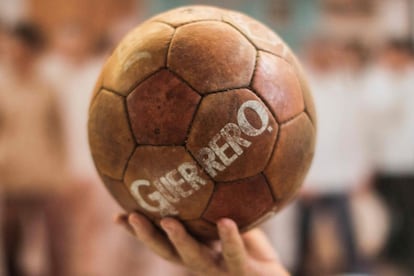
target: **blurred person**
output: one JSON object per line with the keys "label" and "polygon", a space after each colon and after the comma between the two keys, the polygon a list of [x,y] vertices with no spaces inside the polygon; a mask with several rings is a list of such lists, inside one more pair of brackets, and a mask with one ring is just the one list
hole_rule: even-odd
{"label": "blurred person", "polygon": [[[68,228],[68,233],[65,241],[68,246],[65,257],[65,275],[95,275],[99,276],[128,275],[139,273],[138,275],[157,275],[164,273],[181,275],[181,271],[161,260],[155,258],[142,248],[132,245],[130,236],[124,235],[113,224],[112,216],[121,210],[115,201],[105,189],[96,172],[89,149],[87,135],[87,129],[88,111],[91,95],[104,62],[104,55],[96,50],[98,41],[94,40],[94,35],[90,33],[86,25],[78,21],[68,21],[57,28],[52,38],[52,49],[43,59],[42,73],[54,83],[54,87],[58,91],[64,117],[64,132],[67,144],[69,179],[70,185],[68,185],[59,211]],[[104,53],[108,50],[100,48]]]}
{"label": "blurred person", "polygon": [[391,227],[383,257],[389,262],[400,267],[404,267],[410,271],[414,271],[414,210],[413,198],[414,194],[414,110],[412,106],[414,99],[413,89],[414,85],[414,68],[412,54],[412,45],[408,40],[392,39],[381,49],[378,54],[376,63],[371,67],[366,85],[366,102],[370,102],[368,112],[371,119],[370,126],[370,147],[373,157],[377,174],[375,178],[375,187],[386,202],[391,212]]}
{"label": "blurred person", "polygon": [[0,101],[0,195],[2,199],[2,215],[0,224],[2,234],[1,238],[4,249],[5,265],[8,275],[47,275],[47,273],[54,273],[57,265],[54,261],[56,240],[48,239],[48,235],[54,236],[59,234],[53,232],[57,222],[51,211],[55,196],[63,185],[64,173],[64,158],[60,114],[54,92],[38,75],[36,69],[38,57],[42,49],[43,43],[42,34],[37,27],[29,23],[19,23],[6,34],[5,69],[1,80]]}
{"label": "blurred person", "polygon": [[[351,78],[353,70],[361,70],[360,58],[352,56],[355,60],[350,59],[352,53],[345,53],[341,45],[336,42],[325,40],[317,40],[310,44],[307,54],[308,62],[308,79],[313,95],[318,115],[317,140],[314,160],[302,191],[299,203],[299,262],[298,275],[319,275],[343,272],[361,272],[361,261],[357,248],[354,227],[350,207],[350,194],[360,186],[365,184],[371,173],[370,162],[366,146],[363,119],[363,107],[360,100],[362,96],[360,82]],[[342,250],[343,259],[342,264],[330,265],[334,267],[315,267],[315,262],[310,262],[315,254],[311,236],[317,226],[324,221],[326,216],[335,222],[334,226],[337,238]],[[332,245],[336,244],[331,241],[325,245]],[[322,239],[328,239],[327,235]]]}

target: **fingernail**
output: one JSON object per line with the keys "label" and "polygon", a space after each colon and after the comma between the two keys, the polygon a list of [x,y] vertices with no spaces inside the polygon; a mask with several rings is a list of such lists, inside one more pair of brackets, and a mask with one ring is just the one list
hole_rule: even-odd
{"label": "fingernail", "polygon": [[229,220],[224,218],[222,219],[221,219],[217,222],[218,230],[219,234],[221,237],[229,235],[228,234],[230,229],[229,228]]}
{"label": "fingernail", "polygon": [[161,220],[160,224],[164,231],[168,233],[169,234],[171,234],[174,230],[174,226],[172,224],[165,220]]}
{"label": "fingernail", "polygon": [[129,215],[128,219],[128,223],[134,227],[135,228],[140,226],[141,222],[139,218],[136,214],[132,213],[134,214]]}

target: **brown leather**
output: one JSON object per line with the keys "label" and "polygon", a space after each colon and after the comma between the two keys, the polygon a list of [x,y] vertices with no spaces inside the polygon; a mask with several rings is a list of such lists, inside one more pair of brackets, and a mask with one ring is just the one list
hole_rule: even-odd
{"label": "brown leather", "polygon": [[305,106],[305,111],[308,115],[313,124],[314,128],[317,128],[317,114],[315,106],[313,100],[309,85],[306,80],[306,75],[303,68],[300,64],[296,57],[292,57],[292,63],[298,76],[298,79],[301,85]]}
{"label": "brown leather", "polygon": [[157,15],[150,19],[151,20],[161,22],[177,27],[181,25],[187,24],[190,22],[194,22],[210,20],[215,20],[220,21],[224,10],[222,9],[210,6],[196,5],[198,6],[187,6],[171,10]]}
{"label": "brown leather", "polygon": [[157,15],[133,30],[122,41],[104,66],[90,110],[89,133],[92,153],[98,170],[111,193],[129,211],[133,209],[144,214],[157,225],[163,216],[174,216],[182,220],[190,233],[202,240],[218,238],[215,221],[224,216],[232,217],[244,232],[275,214],[293,198],[303,181],[311,162],[314,150],[316,116],[311,94],[300,65],[291,51],[281,38],[256,20],[237,12],[207,6],[192,6],[180,8]]}
{"label": "brown leather", "polygon": [[232,88],[245,87],[249,85],[254,68],[256,52],[253,46],[237,31],[229,25],[214,21],[208,21],[189,24],[178,28],[171,43],[170,52],[168,58],[168,67],[183,78],[194,88],[202,94],[215,91]]}
{"label": "brown leather", "polygon": [[[202,148],[209,146],[209,142],[215,135],[219,134],[222,128],[228,123],[232,123],[237,125],[237,114],[240,107],[243,103],[249,100],[261,101],[254,93],[247,89],[240,89],[209,95],[204,97],[193,123],[187,144],[187,147],[194,157],[202,164],[205,156],[199,153]],[[278,130],[278,126],[275,121],[271,113],[267,111],[269,118],[269,122],[266,129],[262,134],[255,136],[249,136],[240,131],[240,138],[250,143],[250,147],[240,146],[242,152],[238,154],[231,146],[224,152],[229,159],[236,159],[222,171],[217,170],[217,175],[213,177],[215,181],[232,181],[253,176],[263,171],[267,164],[272,152],[273,146],[275,143]],[[257,128],[261,128],[261,122],[254,113],[247,119]],[[221,135],[216,144],[220,146],[227,142]],[[217,157],[217,161],[221,164],[224,162]]]}
{"label": "brown leather", "polygon": [[166,65],[166,57],[169,45],[174,32],[173,28],[161,23],[153,22],[148,22],[139,26],[133,30],[124,38],[106,63],[104,69],[103,87],[126,96],[133,88],[151,74],[162,68]]}
{"label": "brown leather", "polygon": [[276,149],[268,166],[264,172],[269,182],[276,199],[277,205],[290,199],[301,185],[310,166],[314,154],[315,138],[315,130],[308,116],[304,112],[300,115],[280,127],[280,136],[276,145]]}
{"label": "brown leather", "polygon": [[259,218],[269,210],[271,209],[274,203],[272,195],[266,180],[262,174],[257,175],[249,178],[226,183],[216,183],[216,187],[215,191],[203,217],[209,221],[214,222],[223,217],[227,217],[232,219],[237,222],[238,226],[242,228],[245,227]]}
{"label": "brown leather", "polygon": [[186,136],[197,106],[201,98],[197,93],[167,70],[162,70],[140,84],[127,98],[127,105],[132,129],[137,141],[139,144],[162,145],[180,145],[184,144]]}
{"label": "brown leather", "polygon": [[[101,72],[96,82],[94,87],[93,92],[90,99],[91,103],[94,101],[99,92],[100,92],[103,85],[103,79],[104,75],[103,72],[104,68],[102,68]],[[90,108],[92,107],[92,104],[90,104]],[[88,110],[90,111],[90,109]]]}
{"label": "brown leather", "polygon": [[218,233],[217,233],[215,224],[207,221],[201,218],[200,219],[185,221],[184,224],[186,228],[187,232],[188,231],[194,236],[200,240],[213,240],[218,239]]}
{"label": "brown leather", "polygon": [[105,186],[107,189],[117,201],[123,209],[124,208],[127,212],[131,212],[136,210],[139,209],[139,206],[129,192],[125,184],[121,181],[112,179],[108,177],[101,174],[101,177]]}
{"label": "brown leather", "polygon": [[289,65],[286,61],[281,58],[265,52],[259,52],[257,68],[254,76],[252,85],[254,90],[260,95],[269,106],[279,123],[283,123],[289,119],[301,113],[304,109],[304,104],[301,87],[296,75],[293,67]]}
{"label": "brown leather", "polygon": [[242,33],[254,44],[257,49],[269,52],[275,55],[280,56],[286,56],[289,51],[287,46],[279,36],[266,26],[254,19],[248,16],[238,12],[232,11],[227,11],[223,16],[223,21],[231,25]]}
{"label": "brown leather", "polygon": [[[175,170],[182,164],[187,162],[196,164],[184,147],[162,146],[138,146],[128,164],[124,180],[130,189],[132,181],[139,179],[147,180],[151,182],[150,186],[141,188],[144,200],[151,205],[153,201],[156,206],[157,203],[150,199],[148,195],[155,191],[161,191],[155,187],[154,182],[165,176],[169,172]],[[198,174],[206,183],[200,186],[198,190],[191,189],[190,185],[186,182],[180,187],[185,191],[193,192],[190,196],[183,198],[179,198],[177,203],[173,206],[179,211],[179,218],[185,220],[199,218],[206,206],[213,191],[214,184],[202,170],[198,166]],[[172,175],[177,181],[183,177],[176,171]],[[162,217],[158,214],[150,213],[151,216]]]}
{"label": "brown leather", "polygon": [[89,118],[89,141],[90,147],[95,164],[99,170],[99,172],[112,178],[122,180],[125,167],[129,157],[134,149],[135,145],[134,139],[129,130],[128,119],[124,103],[124,98],[108,91],[102,89],[99,93],[91,106]]}

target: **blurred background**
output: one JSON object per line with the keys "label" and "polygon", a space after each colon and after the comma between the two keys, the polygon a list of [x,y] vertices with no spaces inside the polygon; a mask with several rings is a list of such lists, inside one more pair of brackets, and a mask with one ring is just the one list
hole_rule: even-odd
{"label": "blurred background", "polygon": [[303,63],[314,95],[318,113],[318,139],[314,162],[298,199],[263,226],[283,262],[294,275],[334,275],[352,273],[367,275],[414,275],[414,89],[414,0],[264,0],[258,1],[238,0],[218,1],[144,0],[0,0],[0,275],[103,275],[186,275],[184,271],[161,260],[137,243],[123,230],[113,224],[112,217],[121,210],[105,190],[95,172],[88,150],[86,127],[89,98],[105,59],[127,31],[156,13],[185,4],[210,4],[242,11],[270,26],[289,44]]}

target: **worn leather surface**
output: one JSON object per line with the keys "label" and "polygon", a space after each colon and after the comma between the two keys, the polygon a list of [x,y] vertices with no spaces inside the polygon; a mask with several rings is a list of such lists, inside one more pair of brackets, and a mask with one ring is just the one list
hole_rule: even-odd
{"label": "worn leather surface", "polygon": [[127,106],[132,130],[136,139],[139,144],[162,145],[183,145],[185,141],[190,124],[192,120],[201,96],[167,70],[161,70],[139,85],[134,90],[127,98]]}
{"label": "worn leather surface", "polygon": [[97,169],[108,189],[127,211],[135,210],[144,214],[157,225],[163,216],[173,216],[179,218],[194,236],[202,240],[218,238],[214,222],[224,216],[234,219],[243,232],[272,216],[287,204],[297,193],[310,166],[314,150],[316,127],[316,112],[303,70],[293,53],[280,37],[258,21],[237,12],[206,6],[190,6],[176,9],[155,16],[133,30],[123,39],[106,63],[97,83],[90,108],[89,135],[91,150]]}
{"label": "worn leather surface", "polygon": [[96,166],[99,172],[114,179],[122,179],[125,167],[130,156],[135,147],[135,142],[129,128],[128,118],[124,103],[124,99],[120,96],[102,89],[96,97],[90,109],[89,124],[89,142],[91,146],[91,152]]}

